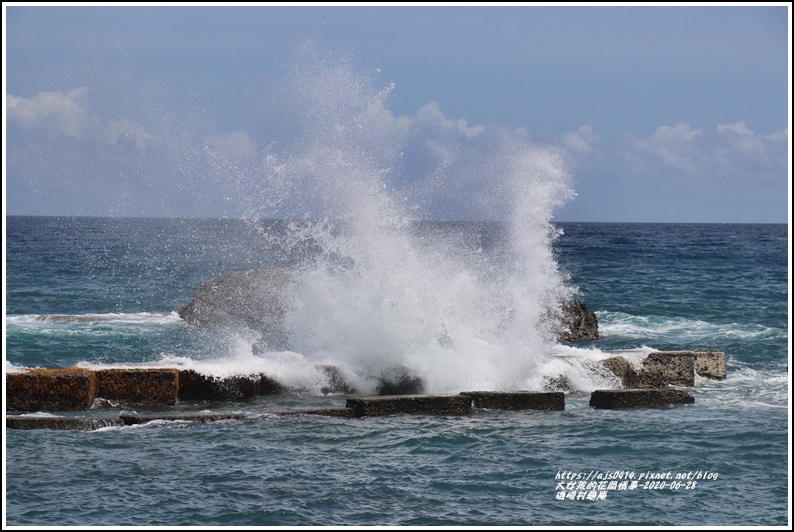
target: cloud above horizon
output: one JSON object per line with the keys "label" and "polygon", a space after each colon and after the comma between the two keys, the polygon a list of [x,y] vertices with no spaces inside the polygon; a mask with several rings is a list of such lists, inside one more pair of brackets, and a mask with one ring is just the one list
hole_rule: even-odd
{"label": "cloud above horizon", "polygon": [[[267,172],[272,171],[272,143],[266,123],[263,130],[214,131],[210,123],[187,132],[173,127],[146,131],[137,115],[111,120],[92,107],[89,87],[78,87],[66,92],[46,91],[28,98],[8,94],[6,100],[10,150],[16,160],[8,167],[18,175],[9,191],[9,211],[22,213],[41,202],[48,178],[60,181],[61,191],[43,211],[55,214],[87,214],[85,197],[98,197],[107,208],[103,214],[162,216],[225,216],[268,215],[264,195],[270,193],[264,183]],[[687,122],[659,126],[647,138],[628,133],[616,142],[605,142],[591,124],[557,136],[533,136],[524,129],[501,124],[469,124],[465,118],[446,116],[438,102],[430,102],[411,115],[394,115],[386,106],[383,94],[366,104],[353,119],[362,130],[360,138],[348,137],[347,142],[377,145],[377,154],[395,187],[424,181],[412,191],[426,196],[423,201],[438,208],[442,217],[491,216],[496,205],[472,205],[473,190],[491,187],[484,164],[497,138],[510,137],[563,151],[581,189],[598,187],[599,176],[621,176],[626,180],[661,180],[677,187],[682,181],[739,185],[766,182],[780,184],[787,178],[789,130],[758,134],[741,121],[697,129]],[[321,127],[344,122],[347,117],[337,117]],[[154,203],[148,196],[153,189],[158,191]],[[50,177],[38,174],[44,170],[54,173]],[[223,201],[208,201],[219,194]]]}
{"label": "cloud above horizon", "polygon": [[[170,127],[159,131],[145,130],[138,115],[111,120],[92,107],[89,87],[78,87],[66,92],[45,91],[28,98],[8,94],[6,104],[10,147],[15,158],[9,168],[19,174],[8,196],[10,212],[24,212],[42,200],[47,176],[35,175],[43,169],[58,173],[57,180],[70,183],[43,212],[84,214],[85,194],[97,195],[108,208],[103,214],[162,216],[220,216],[267,215],[264,202],[266,173],[272,170],[272,143],[266,123],[263,130],[214,131],[210,122],[189,132]],[[647,138],[628,132],[617,142],[605,142],[590,123],[558,136],[534,136],[525,129],[502,124],[469,124],[465,118],[446,116],[438,102],[431,101],[411,115],[394,115],[386,106],[387,95],[375,95],[359,109],[346,111],[358,113],[353,119],[362,133],[352,132],[345,141],[358,143],[380,159],[394,187],[425,180],[414,192],[425,195],[427,204],[439,208],[443,217],[491,217],[496,205],[472,204],[473,191],[492,186],[491,180],[482,178],[489,170],[473,161],[484,161],[497,138],[511,137],[564,151],[570,169],[580,184],[607,175],[620,175],[626,179],[667,180],[672,187],[684,182],[733,184],[786,181],[788,158],[788,130],[756,134],[742,121],[697,129],[687,122],[659,126]],[[345,116],[328,118],[314,134],[327,138],[327,131],[321,130],[344,122]],[[322,104],[334,109],[339,97]],[[211,196],[221,194],[223,202],[207,201]],[[157,195],[157,202],[146,201],[154,189]],[[105,186],[110,175],[115,176],[114,186]]]}

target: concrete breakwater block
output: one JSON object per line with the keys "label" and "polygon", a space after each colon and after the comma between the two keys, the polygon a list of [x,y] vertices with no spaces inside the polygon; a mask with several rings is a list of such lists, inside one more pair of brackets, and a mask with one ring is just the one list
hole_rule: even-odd
{"label": "concrete breakwater block", "polygon": [[621,356],[610,357],[602,361],[603,366],[617,376],[626,388],[654,388],[669,385],[693,387],[695,374],[703,377],[720,380],[726,379],[726,357],[724,352],[714,351],[659,351],[650,353],[643,359],[641,368],[637,369],[625,358]]}
{"label": "concrete breakwater block", "polygon": [[596,390],[592,391],[589,406],[600,409],[626,409],[660,407],[678,404],[694,404],[694,397],[690,394],[681,390],[670,388],[649,388],[643,389]]}
{"label": "concrete breakwater block", "polygon": [[125,425],[136,425],[158,420],[169,421],[212,422],[226,420],[241,420],[249,417],[244,414],[228,413],[206,414],[195,414],[186,413],[182,414],[150,414],[146,415],[128,414],[121,415],[120,418]]}
{"label": "concrete breakwater block", "polygon": [[695,371],[697,375],[708,378],[718,380],[723,380],[727,377],[726,360],[726,353],[717,351],[693,351],[694,359]]}
{"label": "concrete breakwater block", "polygon": [[402,413],[417,414],[428,414],[457,415],[470,413],[472,400],[470,396],[460,395],[419,395],[407,396],[383,396],[348,398],[346,402],[346,407],[352,409],[354,417],[379,416]]}
{"label": "concrete breakwater block", "polygon": [[527,391],[509,392],[476,391],[474,392],[461,392],[461,395],[465,395],[471,397],[475,407],[489,409],[512,410],[522,410],[526,409],[543,410],[565,410],[565,401],[563,392],[531,392]]}
{"label": "concrete breakwater block", "polygon": [[6,411],[21,411],[25,412],[46,411],[63,411],[86,410],[90,408],[94,399],[96,383],[94,371],[73,367],[64,369],[35,369],[24,372],[6,373]]}
{"label": "concrete breakwater block", "polygon": [[250,399],[258,395],[266,395],[280,393],[287,391],[281,384],[264,375],[237,376],[222,378],[201,374],[193,370],[181,370],[179,374],[179,381],[178,400],[187,400],[240,401]]}
{"label": "concrete breakwater block", "polygon": [[6,416],[6,428],[20,430],[48,429],[65,430],[90,431],[108,427],[124,426],[124,422],[118,418],[97,418],[75,417],[62,417],[48,416],[44,417],[24,416]]}
{"label": "concrete breakwater block", "polygon": [[637,387],[644,388],[655,388],[667,385],[683,386],[690,387],[694,386],[694,356],[691,352],[678,351],[674,352],[651,352],[643,361],[643,368],[638,375]]}
{"label": "concrete breakwater block", "polygon": [[179,372],[175,369],[106,369],[95,371],[96,379],[95,397],[105,399],[145,405],[163,405],[172,406],[176,404],[179,386]]}

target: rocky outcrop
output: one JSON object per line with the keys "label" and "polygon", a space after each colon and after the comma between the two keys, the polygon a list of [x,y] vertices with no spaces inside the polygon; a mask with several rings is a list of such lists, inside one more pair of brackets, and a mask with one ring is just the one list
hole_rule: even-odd
{"label": "rocky outcrop", "polygon": [[382,396],[399,395],[413,395],[423,393],[424,386],[421,378],[415,375],[411,375],[408,371],[401,368],[393,368],[382,372],[378,378],[378,383],[376,389],[376,395]]}
{"label": "rocky outcrop", "polygon": [[202,374],[192,370],[181,370],[179,374],[178,398],[182,401],[244,401],[260,395],[268,395],[286,392],[286,387],[265,375],[250,375],[221,378]]}
{"label": "rocky outcrop", "polygon": [[355,389],[346,382],[337,367],[330,365],[324,365],[320,367],[327,380],[327,384],[321,387],[321,393],[326,395],[331,394],[336,394],[353,395],[357,393]]}
{"label": "rocky outcrop", "polygon": [[559,341],[564,342],[575,342],[594,341],[599,338],[598,323],[595,313],[588,309],[582,301],[577,300],[574,300],[563,303],[562,308],[564,329],[558,336]]}

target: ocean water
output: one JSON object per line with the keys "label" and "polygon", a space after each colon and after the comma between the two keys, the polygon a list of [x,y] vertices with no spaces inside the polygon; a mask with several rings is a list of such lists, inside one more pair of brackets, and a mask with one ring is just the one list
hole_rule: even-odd
{"label": "ocean water", "polygon": [[[237,403],[192,402],[173,408],[198,412],[242,412],[248,419],[211,423],[167,422],[92,431],[5,430],[5,523],[12,526],[543,526],[568,525],[781,526],[789,523],[788,229],[786,225],[554,223],[539,242],[552,269],[546,292],[579,296],[599,318],[599,341],[561,345],[544,335],[542,323],[521,334],[539,313],[522,299],[546,294],[516,287],[516,270],[527,279],[539,278],[534,268],[516,269],[514,227],[495,222],[413,223],[386,230],[377,243],[362,247],[360,233],[348,243],[349,224],[198,219],[85,218],[7,216],[6,264],[5,371],[29,367],[190,367],[216,376],[265,371],[301,390]],[[566,375],[579,390],[566,395],[566,409],[558,412],[474,410],[470,416],[394,416],[354,419],[272,414],[291,407],[344,406],[345,395],[322,395],[314,366],[331,362],[344,369],[361,388],[376,369],[399,366],[421,375],[431,394],[476,389],[539,389],[543,376]],[[611,349],[642,353],[652,350],[703,349],[725,351],[729,376],[722,382],[697,377],[692,405],[650,410],[610,411],[589,408],[589,391],[611,385],[584,365]],[[302,281],[288,290],[295,303],[287,346],[274,347],[254,334],[206,331],[187,326],[175,312],[200,284],[226,271],[289,266]],[[575,475],[614,475],[615,484],[581,489],[584,499],[557,499]],[[45,414],[108,416],[153,410],[132,405],[104,405],[90,412]],[[678,488],[648,481],[654,474],[682,476]],[[437,341],[442,324],[451,344]]]}
{"label": "ocean water", "polygon": [[[245,419],[213,423],[163,422],[91,431],[5,430],[5,524],[20,526],[615,526],[780,526],[789,524],[789,357],[788,226],[740,225],[553,223],[555,210],[575,196],[565,153],[532,143],[525,130],[447,120],[435,103],[410,116],[397,116],[387,108],[392,86],[379,87],[352,63],[309,47],[288,71],[273,99],[275,140],[254,127],[244,146],[187,145],[203,132],[184,131],[185,144],[173,147],[180,172],[197,180],[182,191],[229,208],[228,218],[136,218],[6,217],[5,372],[31,367],[159,367],[189,369],[221,377],[264,372],[293,391],[240,402],[183,402],[169,410],[244,413]],[[379,374],[396,370],[421,378],[427,393],[446,394],[478,390],[540,390],[548,378],[565,377],[577,391],[567,394],[564,412],[476,410],[467,416],[398,415],[356,419],[273,414],[289,408],[345,405],[345,395],[323,395],[325,364],[332,364],[361,395],[374,392]],[[630,411],[590,409],[589,392],[617,384],[594,363],[616,349],[635,357],[657,350],[724,350],[729,373],[725,381],[695,380],[693,405]],[[292,273],[282,295],[286,310],[282,335],[243,330],[212,331],[187,326],[176,313],[200,285],[227,271],[287,267]],[[557,342],[560,301],[580,298],[599,317],[600,340],[570,345]],[[108,417],[153,409],[104,402],[89,412],[44,414]],[[153,179],[170,179],[169,155],[161,167],[140,169]],[[98,196],[90,202],[113,211],[117,206]],[[218,196],[207,197],[207,179]]]}

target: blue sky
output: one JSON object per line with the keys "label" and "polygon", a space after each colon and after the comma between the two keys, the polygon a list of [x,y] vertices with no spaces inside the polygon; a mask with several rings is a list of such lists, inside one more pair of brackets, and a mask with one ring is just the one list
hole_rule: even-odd
{"label": "blue sky", "polygon": [[[498,210],[497,202],[471,200],[492,194],[496,172],[517,141],[559,154],[574,191],[554,212],[555,219],[572,221],[701,222],[786,222],[790,217],[790,9],[785,5],[583,7],[559,5],[355,6],[148,6],[56,7],[6,4],[4,8],[4,190],[6,214],[152,216],[267,216],[287,213],[285,202],[309,212],[306,190],[284,195],[285,179],[296,177],[297,153],[306,140],[355,123],[365,130],[359,136],[342,136],[365,167],[370,164],[399,198],[412,197],[420,217],[489,218]],[[280,187],[279,203],[273,200],[274,187]]]}

